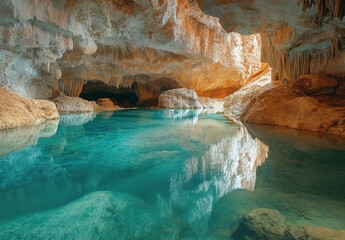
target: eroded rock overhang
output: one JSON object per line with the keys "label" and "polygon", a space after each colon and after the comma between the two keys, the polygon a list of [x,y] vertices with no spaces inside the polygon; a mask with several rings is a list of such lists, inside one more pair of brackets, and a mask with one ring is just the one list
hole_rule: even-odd
{"label": "eroded rock overhang", "polygon": [[283,0],[259,0],[255,1],[251,0],[240,1],[226,0],[198,0],[201,9],[207,14],[219,18],[222,25],[227,32],[238,32],[244,34],[249,34],[260,33],[262,37],[262,60],[269,63],[274,72],[273,79],[292,80],[296,79],[301,75],[312,73],[319,73],[328,74],[343,78],[345,75],[345,55],[343,50],[345,42],[345,26],[343,17],[345,12],[345,2],[338,0],[334,1],[324,0],[319,1],[309,0],[295,0],[291,1]]}
{"label": "eroded rock overhang", "polygon": [[23,96],[34,98],[51,98],[56,96],[62,84],[65,93],[70,96],[79,96],[85,83],[92,81],[100,81],[111,87],[133,86],[133,84],[142,84],[143,80],[136,76],[145,76],[145,88],[144,97],[150,99],[149,92],[157,96],[155,85],[159,85],[162,79],[170,79],[181,87],[193,88],[200,96],[217,97],[224,97],[245,85],[248,78],[261,68],[260,35],[243,36],[237,33],[227,33],[219,23],[218,19],[202,13],[195,1],[179,0],[154,1],[150,0],[133,1],[119,0],[82,0],[78,1],[62,0],[31,1],[5,0],[0,3],[0,86],[8,90],[17,92]]}

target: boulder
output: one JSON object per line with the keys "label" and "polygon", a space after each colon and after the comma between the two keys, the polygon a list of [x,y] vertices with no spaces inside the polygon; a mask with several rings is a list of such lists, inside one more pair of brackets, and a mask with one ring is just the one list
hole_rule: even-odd
{"label": "boulder", "polygon": [[236,239],[257,240],[264,240],[271,239],[269,240],[281,239],[285,239],[285,236],[288,229],[288,226],[283,216],[277,211],[263,208],[258,208],[260,209],[255,209],[251,211],[247,214],[241,218],[239,228],[236,233]]}
{"label": "boulder", "polygon": [[52,100],[56,105],[56,107],[59,113],[78,113],[89,112],[93,112],[94,110],[95,103],[76,97],[69,97],[65,95],[62,93],[60,93],[60,96]]}
{"label": "boulder", "polygon": [[199,109],[203,108],[201,103],[199,102],[198,97],[195,91],[191,89],[183,88],[179,88],[181,89],[174,89],[163,92],[159,97],[158,104],[159,108],[160,107],[171,109]]}

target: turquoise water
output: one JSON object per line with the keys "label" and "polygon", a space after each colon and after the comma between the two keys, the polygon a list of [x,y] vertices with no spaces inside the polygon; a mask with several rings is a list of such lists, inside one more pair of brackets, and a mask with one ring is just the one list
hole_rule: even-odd
{"label": "turquoise water", "polygon": [[202,113],[198,111],[180,110],[129,110],[96,114],[70,115],[63,116],[59,123],[53,123],[43,126],[0,133],[1,140],[0,151],[0,239],[229,239],[233,231],[237,228],[239,216],[255,208],[264,207],[278,210],[287,218],[288,223],[345,229],[345,149],[344,141],[339,138],[268,127],[248,126],[249,133],[243,125],[234,123],[220,115]]}

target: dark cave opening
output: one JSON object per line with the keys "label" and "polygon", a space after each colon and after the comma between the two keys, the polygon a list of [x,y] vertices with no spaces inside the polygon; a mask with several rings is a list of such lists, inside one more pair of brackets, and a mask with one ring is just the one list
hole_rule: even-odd
{"label": "dark cave opening", "polygon": [[127,108],[136,106],[139,100],[138,96],[133,88],[117,88],[113,86],[109,86],[101,82],[87,82],[83,87],[83,89],[79,97],[89,101],[96,101],[101,98],[108,98],[116,105]]}

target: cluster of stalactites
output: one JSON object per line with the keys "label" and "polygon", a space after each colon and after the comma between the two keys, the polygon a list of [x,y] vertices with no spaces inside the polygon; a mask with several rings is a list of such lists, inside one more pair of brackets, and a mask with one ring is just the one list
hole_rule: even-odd
{"label": "cluster of stalactites", "polygon": [[278,49],[273,45],[272,41],[269,37],[262,33],[262,61],[267,62],[278,75],[278,79],[291,81],[296,79],[303,75],[311,73],[311,65],[321,67],[326,65],[329,61],[335,58],[341,50],[341,42],[337,39],[333,39],[329,49],[325,51],[318,52],[311,50],[298,51],[294,52],[288,49]]}
{"label": "cluster of stalactites", "polygon": [[345,1],[343,0],[302,0],[303,7],[303,11],[305,11],[309,8],[313,6],[317,6],[319,16],[322,18],[326,16],[328,16],[332,19],[335,17],[339,18],[341,21],[345,15]]}
{"label": "cluster of stalactites", "polygon": [[65,79],[63,82],[63,89],[59,89],[62,90],[67,96],[74,97],[79,97],[79,96],[82,91],[83,87],[85,83],[85,81],[83,80],[69,80]]}

